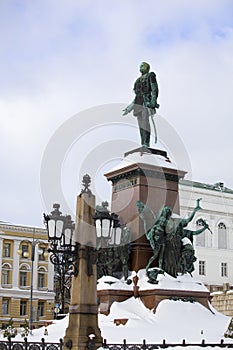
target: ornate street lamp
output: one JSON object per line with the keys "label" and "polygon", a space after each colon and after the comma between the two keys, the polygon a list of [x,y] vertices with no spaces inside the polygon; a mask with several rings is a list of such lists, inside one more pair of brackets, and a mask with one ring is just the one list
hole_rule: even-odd
{"label": "ornate street lamp", "polygon": [[120,221],[118,215],[110,212],[107,208],[108,206],[108,202],[103,202],[101,206],[96,206],[96,211],[94,217],[93,216],[95,222],[97,235],[97,266],[98,278],[104,275],[112,275],[116,273],[122,272],[126,280],[128,276],[128,263],[130,248],[130,234],[128,228],[124,225],[120,224]]}
{"label": "ornate street lamp", "polygon": [[51,262],[55,265],[59,265],[72,267],[72,274],[77,277],[78,273],[78,258],[79,244],[78,242],[74,242],[73,238],[74,228],[74,224],[72,220],[70,215],[63,216],[59,209],[61,205],[57,204],[54,204],[53,207],[54,210],[48,215],[44,215],[44,219],[48,234],[48,239],[50,246],[47,252],[51,253],[50,258]]}
{"label": "ornate street lamp", "polygon": [[116,246],[121,244],[121,239],[123,235],[123,232],[126,226],[125,225],[121,225],[120,222],[118,215],[114,213],[109,213],[111,212],[107,209],[108,205],[108,202],[104,201],[106,202],[102,202],[102,206],[96,206],[96,210],[95,214],[93,218],[95,222],[96,229],[97,235],[97,249],[101,247],[102,248],[106,248],[110,246],[114,245]]}
{"label": "ornate street lamp", "polygon": [[73,235],[75,226],[72,220],[70,215],[62,215],[61,211],[59,210],[60,206],[59,204],[53,204],[53,211],[48,215],[44,215],[44,219],[48,234],[48,238],[49,246],[48,252],[50,253],[50,260],[56,267],[56,280],[58,284],[58,293],[56,293],[57,297],[61,304],[61,312],[64,313],[65,311],[65,302],[66,298],[70,298],[69,293],[71,285],[71,279],[72,275],[77,276],[79,267],[79,248],[80,244],[78,242],[74,242]]}

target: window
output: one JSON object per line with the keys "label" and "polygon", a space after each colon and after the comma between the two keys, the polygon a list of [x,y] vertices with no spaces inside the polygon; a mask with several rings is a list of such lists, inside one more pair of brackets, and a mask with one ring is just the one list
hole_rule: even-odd
{"label": "window", "polygon": [[218,224],[218,248],[221,249],[227,249],[227,234],[226,225],[222,222]]}
{"label": "window", "polygon": [[28,252],[29,252],[29,248],[28,244],[22,244],[22,258],[27,258]]}
{"label": "window", "polygon": [[9,285],[10,283],[10,270],[11,268],[9,264],[5,263],[4,265],[3,263],[2,270],[2,285]]}
{"label": "window", "polygon": [[9,313],[9,299],[3,298],[2,303],[2,315],[8,315]]}
{"label": "window", "polygon": [[38,317],[44,316],[44,302],[38,302]]}
{"label": "window", "polygon": [[40,266],[38,269],[38,279],[37,281],[38,289],[41,289],[45,287],[46,279],[47,271],[45,267],[44,266]]}
{"label": "window", "polygon": [[20,286],[26,286],[27,284],[27,272],[23,271],[21,271],[20,274]]}
{"label": "window", "polygon": [[20,316],[24,316],[27,315],[27,301],[25,300],[21,300],[20,303]]}
{"label": "window", "polygon": [[27,279],[28,267],[24,265],[20,267],[19,279],[19,283],[20,287],[23,287],[27,286]]}
{"label": "window", "polygon": [[11,255],[10,256],[11,250],[11,244],[9,243],[4,243],[3,246],[3,257],[10,257]]}
{"label": "window", "polygon": [[[196,236],[196,246],[203,247],[205,247],[205,231],[200,234]],[[202,226],[203,228],[203,223],[201,219],[200,219],[196,221],[196,230],[199,230]]]}
{"label": "window", "polygon": [[221,263],[221,277],[227,277],[228,275],[227,263]]}
{"label": "window", "polygon": [[199,261],[199,275],[201,275],[205,276],[206,274],[206,270],[205,261]]}
{"label": "window", "polygon": [[39,250],[39,260],[41,261],[45,261],[45,255],[44,254],[46,249],[44,247],[40,247]]}
{"label": "window", "polygon": [[45,278],[44,277],[44,273],[43,272],[39,272],[38,275],[38,288],[43,288],[44,286]]}
{"label": "window", "polygon": [[9,283],[10,278],[10,274],[9,270],[5,269],[3,270],[2,271],[2,284],[4,285],[8,285]]}

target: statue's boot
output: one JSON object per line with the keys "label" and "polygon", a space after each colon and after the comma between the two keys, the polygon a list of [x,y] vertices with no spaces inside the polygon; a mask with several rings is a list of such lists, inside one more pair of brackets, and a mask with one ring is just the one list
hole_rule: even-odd
{"label": "statue's boot", "polygon": [[140,131],[141,137],[141,142],[142,146],[147,147],[147,149],[150,145],[150,132],[149,132],[145,130],[141,129]]}
{"label": "statue's boot", "polygon": [[145,130],[144,132],[145,134],[145,143],[146,147],[150,147],[150,132],[149,132]]}

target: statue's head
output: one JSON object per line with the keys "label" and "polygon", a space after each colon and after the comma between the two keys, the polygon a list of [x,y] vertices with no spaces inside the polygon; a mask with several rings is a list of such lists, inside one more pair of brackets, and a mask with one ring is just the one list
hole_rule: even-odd
{"label": "statue's head", "polygon": [[142,62],[140,66],[140,71],[143,75],[144,74],[148,73],[150,69],[150,65],[148,63],[144,62]]}
{"label": "statue's head", "polygon": [[169,206],[164,206],[162,213],[163,216],[167,219],[169,219],[171,217],[172,213],[172,208]]}

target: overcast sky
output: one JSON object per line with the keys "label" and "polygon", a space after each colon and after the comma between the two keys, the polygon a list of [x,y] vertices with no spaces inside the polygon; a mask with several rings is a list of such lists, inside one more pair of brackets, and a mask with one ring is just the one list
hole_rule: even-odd
{"label": "overcast sky", "polygon": [[[129,103],[133,98],[133,82],[139,76],[138,68],[141,61],[147,61],[156,73],[160,90],[159,98],[160,108],[158,113],[171,126],[182,141],[190,159],[193,180],[211,183],[222,181],[228,187],[233,188],[232,153],[233,139],[232,135],[233,115],[233,0],[149,0],[144,2],[136,0],[117,1],[59,0],[0,0],[0,7],[0,115],[1,125],[0,132],[1,162],[0,185],[0,220],[15,224],[43,226],[41,213],[51,211],[43,197],[43,191],[40,177],[42,164],[50,143],[56,134],[55,151],[56,157],[60,150],[58,139],[66,138],[65,154],[60,171],[63,191],[71,211],[75,211],[75,197],[80,191],[80,173],[91,173],[90,164],[91,157],[98,158],[94,151],[98,149],[114,149],[113,159],[122,157],[121,138],[128,147],[139,144],[138,130],[133,125],[133,116],[121,117],[121,105]],[[110,113],[111,124],[116,119],[117,129],[112,131],[110,126],[101,130],[102,114],[96,111],[96,106],[113,105],[114,112]],[[86,149],[80,136],[85,134],[85,124],[92,148]],[[106,170],[111,154],[104,158],[102,150],[99,168]],[[81,120],[83,112],[90,108],[94,111],[92,123],[88,123],[87,116]],[[77,136],[70,139],[65,128],[70,121],[68,128],[77,127]],[[124,130],[128,130],[129,138],[122,136],[124,123],[129,123]],[[83,129],[78,129],[77,120],[84,124]],[[78,158],[82,158],[81,172]],[[115,146],[108,147],[113,140]],[[57,198],[50,199],[56,203]]]}

